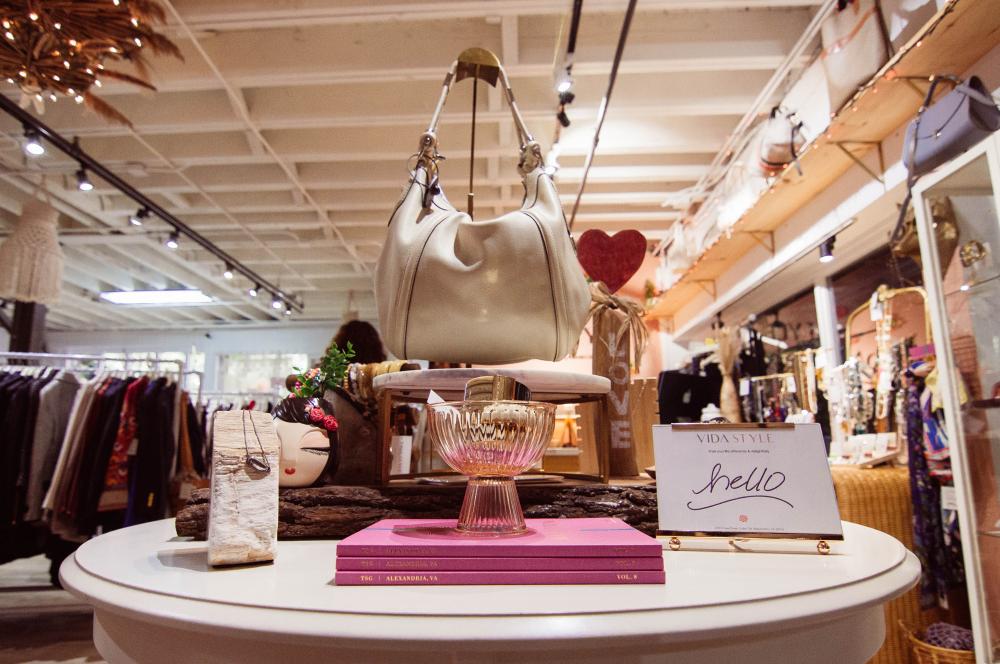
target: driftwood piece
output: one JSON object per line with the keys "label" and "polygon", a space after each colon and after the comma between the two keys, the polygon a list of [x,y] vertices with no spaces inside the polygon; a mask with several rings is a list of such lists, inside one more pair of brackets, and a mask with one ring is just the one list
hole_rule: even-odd
{"label": "driftwood piece", "polygon": [[[214,420],[213,479],[211,489],[201,490],[213,496],[211,526],[208,530],[208,562],[214,566],[252,563],[274,560],[276,547],[279,443],[270,414],[243,410],[217,413]],[[247,464],[248,449],[261,464],[266,460],[270,470],[252,468]]]}
{"label": "driftwood piece", "polygon": [[[335,486],[281,489],[279,496],[279,539],[307,538],[316,539],[341,539],[384,518],[457,518],[465,488],[421,485],[376,488]],[[518,488],[526,518],[615,516],[648,534],[655,534],[657,522],[656,494],[654,486],[559,485],[555,486],[522,486]],[[177,535],[204,539],[209,509],[209,491],[196,489],[187,505],[176,515]]]}

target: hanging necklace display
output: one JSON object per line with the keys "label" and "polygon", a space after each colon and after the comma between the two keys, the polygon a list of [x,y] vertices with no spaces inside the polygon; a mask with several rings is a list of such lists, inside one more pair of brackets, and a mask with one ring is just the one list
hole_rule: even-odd
{"label": "hanging necklace display", "polygon": [[259,457],[257,452],[251,452],[248,440],[246,427],[247,411],[243,409],[242,414],[243,438],[246,455],[245,464],[252,469],[266,474],[270,472],[271,468],[255,425],[252,416],[250,418],[251,426],[256,439],[259,450]]}
{"label": "hanging necklace display", "polygon": [[216,412],[213,422],[212,467],[208,527],[208,562],[212,567],[270,561],[275,559],[278,525],[278,472],[271,472],[272,467],[277,467],[280,453],[280,443],[271,416],[265,413],[242,410]]}

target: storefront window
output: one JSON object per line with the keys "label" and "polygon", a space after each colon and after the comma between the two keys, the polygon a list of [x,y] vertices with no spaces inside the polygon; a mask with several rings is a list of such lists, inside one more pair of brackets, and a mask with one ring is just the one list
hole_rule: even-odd
{"label": "storefront window", "polygon": [[285,377],[293,372],[293,367],[304,369],[309,366],[309,356],[305,353],[236,353],[221,355],[219,369],[219,386],[225,393],[273,393],[279,395],[287,394],[285,387]]}

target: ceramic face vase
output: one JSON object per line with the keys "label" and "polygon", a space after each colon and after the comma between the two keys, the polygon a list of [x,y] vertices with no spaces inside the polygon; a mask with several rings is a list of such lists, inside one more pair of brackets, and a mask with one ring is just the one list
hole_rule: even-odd
{"label": "ceramic face vase", "polygon": [[[336,468],[336,432],[329,429],[330,421],[327,417],[332,417],[332,406],[325,400],[290,397],[280,403],[274,412],[274,425],[280,444],[279,473],[279,487],[304,487],[313,485],[322,477],[329,467],[332,473]],[[313,409],[319,409],[324,415],[323,420],[314,421],[309,417]]]}

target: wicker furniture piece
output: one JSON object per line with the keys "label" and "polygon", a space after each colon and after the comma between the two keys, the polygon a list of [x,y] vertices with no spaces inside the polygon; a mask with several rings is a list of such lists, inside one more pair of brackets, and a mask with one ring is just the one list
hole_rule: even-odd
{"label": "wicker furniture piece", "polygon": [[[909,549],[913,548],[912,509],[908,469],[892,467],[865,469],[850,467],[833,467],[832,472],[842,519],[874,528],[893,536]],[[886,637],[884,644],[870,664],[908,664],[910,647],[906,634],[898,627],[900,620],[911,625],[923,626],[926,621],[920,609],[918,589],[914,588],[885,605]]]}
{"label": "wicker furniture piece", "polygon": [[905,622],[901,621],[897,624],[900,632],[904,634],[912,650],[912,664],[975,664],[975,656],[973,652],[968,650],[957,650],[935,646],[923,641]]}

